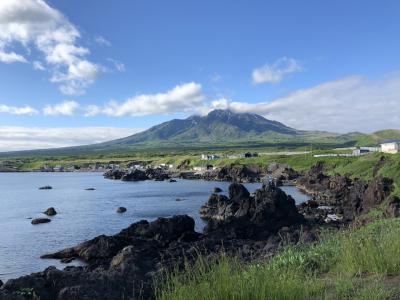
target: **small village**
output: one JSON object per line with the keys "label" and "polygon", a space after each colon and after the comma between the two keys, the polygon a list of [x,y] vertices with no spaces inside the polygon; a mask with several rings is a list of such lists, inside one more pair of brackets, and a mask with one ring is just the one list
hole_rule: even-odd
{"label": "small village", "polygon": [[[162,163],[158,164],[154,164],[139,162],[134,162],[123,165],[119,162],[109,162],[105,163],[97,162],[92,163],[86,163],[82,165],[54,165],[46,164],[40,168],[31,170],[34,172],[105,172],[111,170],[127,169],[132,170],[145,170],[150,168],[173,172],[178,170],[181,168],[177,165]],[[311,151],[298,152],[292,151],[294,152],[277,152],[267,153],[247,152],[235,154],[223,154],[219,153],[201,154],[199,159],[204,162],[200,165],[191,167],[190,170],[196,173],[201,173],[207,171],[211,171],[216,169],[213,162],[217,161],[220,159],[231,159],[254,158],[269,155],[285,155],[312,154]],[[378,152],[389,154],[395,154],[400,152],[400,141],[388,141],[377,146],[369,147],[346,148],[336,149],[335,150],[351,151],[351,153],[329,153],[313,154],[314,158],[325,157],[356,157]],[[25,162],[22,160],[8,160],[0,161],[0,172],[15,172],[19,171],[18,166]]]}

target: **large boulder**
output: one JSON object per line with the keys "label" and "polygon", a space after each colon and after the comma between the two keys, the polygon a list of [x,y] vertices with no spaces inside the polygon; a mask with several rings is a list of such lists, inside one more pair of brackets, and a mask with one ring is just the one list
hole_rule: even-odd
{"label": "large boulder", "polygon": [[294,199],[287,195],[272,183],[266,184],[252,195],[248,191],[243,185],[235,183],[230,185],[229,190],[229,197],[213,194],[205,204],[200,208],[200,216],[209,221],[205,229],[206,233],[218,232],[222,235],[225,234],[230,237],[243,238],[265,237],[278,231],[281,227],[293,225],[302,221],[302,217],[297,210]]}

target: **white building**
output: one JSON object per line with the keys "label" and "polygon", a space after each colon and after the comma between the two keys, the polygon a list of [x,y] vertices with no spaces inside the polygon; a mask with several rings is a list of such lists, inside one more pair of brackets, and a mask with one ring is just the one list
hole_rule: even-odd
{"label": "white building", "polygon": [[384,143],[380,145],[381,152],[385,153],[396,154],[394,153],[399,153],[400,149],[399,142],[387,142],[389,143]]}
{"label": "white building", "polygon": [[352,154],[354,155],[352,156],[359,156],[367,154],[371,152],[376,152],[380,151],[380,148],[378,147],[360,147],[358,148],[353,150]]}
{"label": "white building", "polygon": [[213,160],[218,159],[221,157],[217,154],[202,154],[201,156],[201,160]]}

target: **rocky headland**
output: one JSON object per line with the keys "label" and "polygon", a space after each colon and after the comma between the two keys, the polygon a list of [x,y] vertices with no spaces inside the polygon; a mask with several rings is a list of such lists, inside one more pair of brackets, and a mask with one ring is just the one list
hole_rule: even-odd
{"label": "rocky headland", "polygon": [[270,164],[267,168],[258,166],[236,165],[229,165],[202,172],[192,172],[186,165],[186,161],[177,167],[179,168],[175,171],[171,171],[160,168],[149,168],[145,170],[133,169],[135,170],[124,170],[122,169],[110,170],[104,173],[104,178],[109,179],[127,181],[135,181],[154,180],[159,181],[170,180],[171,178],[194,179],[201,179],[211,181],[223,181],[245,183],[262,182],[264,179],[269,178],[273,179],[278,185],[285,184],[291,184],[301,175],[288,165],[276,163]]}
{"label": "rocky headland", "polygon": [[[137,222],[113,236],[102,235],[73,247],[55,253],[45,254],[43,258],[61,260],[67,262],[77,259],[85,262],[84,266],[67,266],[63,271],[51,266],[43,271],[8,281],[0,286],[0,299],[26,299],[26,294],[45,300],[50,299],[154,299],[154,289],[162,280],[162,275],[173,268],[183,267],[184,263],[195,259],[201,254],[206,260],[222,252],[239,257],[244,261],[265,260],[272,256],[287,243],[312,243],[316,241],[321,226],[337,228],[354,221],[357,216],[384,202],[389,196],[393,188],[393,183],[390,179],[378,177],[370,182],[338,175],[331,176],[327,175],[323,164],[318,164],[302,175],[292,171],[288,166],[275,166],[263,171],[245,167],[230,167],[217,171],[215,176],[222,180],[253,182],[259,180],[266,175],[270,178],[261,188],[251,194],[241,183],[235,182],[230,185],[228,196],[218,193],[213,193],[200,209],[200,216],[208,222],[202,233],[196,232],[194,221],[191,217],[184,215],[158,219],[152,222],[144,221]],[[312,195],[312,200],[297,206],[291,196],[286,195],[276,184],[276,177],[281,181],[290,180]],[[106,174],[107,178],[129,181],[166,178],[158,172],[137,171],[129,172],[113,171]],[[389,214],[396,215],[399,211],[399,199],[392,199],[387,208]]]}
{"label": "rocky headland", "polygon": [[[40,272],[7,281],[0,289],[0,299],[25,299],[19,295],[18,291],[29,290],[41,299],[148,299],[154,297],[154,285],[165,271],[182,264],[188,259],[194,259],[199,255],[212,256],[222,251],[239,256],[246,260],[261,259],[273,255],[281,245],[284,236],[296,243],[307,235],[301,235],[300,231],[307,227],[304,218],[298,213],[293,200],[273,184],[265,185],[252,196],[243,185],[234,183],[229,187],[229,197],[220,201],[225,208],[223,212],[213,208],[215,195],[213,194],[202,209],[202,216],[211,220],[202,234],[194,231],[194,220],[188,216],[176,216],[169,218],[160,218],[153,222],[143,221],[135,223],[113,236],[102,235],[71,248],[65,249],[55,253],[44,255],[42,257],[69,261],[76,259],[83,260],[87,265],[78,267],[68,266],[62,271],[52,267]],[[314,236],[309,227],[309,241],[313,240]]]}

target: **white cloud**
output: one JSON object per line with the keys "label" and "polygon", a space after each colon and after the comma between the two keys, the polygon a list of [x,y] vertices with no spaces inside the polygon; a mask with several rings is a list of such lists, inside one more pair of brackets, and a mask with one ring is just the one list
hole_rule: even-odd
{"label": "white cloud", "polygon": [[97,35],[94,40],[95,40],[96,43],[101,46],[106,46],[110,47],[111,46],[111,42],[110,42],[105,38],[103,36]]}
{"label": "white cloud", "polygon": [[284,97],[268,102],[253,103],[239,102],[234,102],[223,99],[212,102],[206,111],[203,106],[201,111],[205,112],[215,108],[228,109],[238,112],[250,112],[262,115],[269,119],[276,120],[298,129],[311,130],[323,130],[333,132],[349,132],[353,131],[370,132],[382,129],[395,128],[400,129],[400,75],[378,80],[369,80],[359,76],[351,76],[339,80],[328,82],[309,88],[296,91]]}
{"label": "white cloud", "polygon": [[86,59],[86,56],[90,54],[89,49],[77,45],[77,41],[81,35],[77,28],[72,24],[57,10],[51,7],[44,0],[0,0],[0,61],[11,63],[12,62],[25,62],[28,60],[22,54],[13,52],[8,49],[19,43],[29,53],[32,45],[44,55],[43,61],[37,61],[34,65],[34,69],[42,69],[44,62],[48,66],[52,74],[51,81],[59,84],[62,92],[66,94],[82,94],[88,86],[92,84],[102,71],[102,67]]}
{"label": "white cloud", "polygon": [[36,70],[43,71],[45,70],[45,68],[41,62],[39,61],[33,61],[32,66],[33,64],[33,68]]}
{"label": "white cloud", "polygon": [[33,115],[38,114],[38,111],[35,109],[29,106],[17,107],[0,104],[0,113],[7,113],[15,115]]}
{"label": "white cloud", "polygon": [[20,62],[25,63],[28,61],[21,55],[17,54],[13,52],[9,52],[7,53],[2,51],[0,47],[0,62],[9,63]]}
{"label": "white cloud", "polygon": [[63,116],[72,116],[76,113],[75,112],[79,107],[79,103],[75,102],[77,101],[65,101],[61,103],[54,105],[50,105],[46,106],[43,110],[43,114],[45,115],[52,116],[62,115]]}
{"label": "white cloud", "polygon": [[125,65],[121,62],[117,60],[110,58],[106,59],[111,62],[116,70],[120,72],[125,72],[126,68],[125,70]]}
{"label": "white cloud", "polygon": [[100,113],[115,117],[130,116],[140,116],[158,114],[167,114],[179,112],[192,111],[196,110],[199,106],[203,105],[204,96],[201,85],[193,82],[177,86],[163,93],[149,94],[143,94],[132,97],[122,103],[111,101],[103,107],[93,106],[88,107],[86,115],[88,116],[92,116]]}
{"label": "white cloud", "polygon": [[53,148],[71,146],[84,145],[103,142],[128,136],[143,130],[142,129],[128,128],[102,127],[89,127],[67,128],[53,128],[9,127],[0,127],[0,152],[8,151]]}
{"label": "white cloud", "polygon": [[252,80],[254,84],[271,83],[277,83],[281,81],[286,76],[293,73],[302,71],[302,68],[300,62],[292,58],[284,57],[277,60],[277,61],[272,64],[266,64],[259,68],[254,69],[252,73]]}

